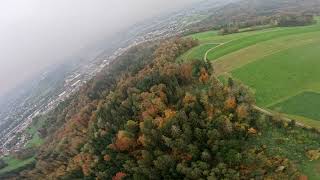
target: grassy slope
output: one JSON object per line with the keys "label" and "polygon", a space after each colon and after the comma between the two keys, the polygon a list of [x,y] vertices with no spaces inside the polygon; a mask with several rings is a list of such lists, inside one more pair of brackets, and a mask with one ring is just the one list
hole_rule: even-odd
{"label": "grassy slope", "polygon": [[253,35],[263,34],[264,33],[277,30],[285,29],[287,28],[283,28],[277,27],[275,28],[267,29],[256,31],[251,31],[239,33],[232,34],[226,35],[218,35],[218,32],[216,31],[211,31],[199,33],[187,36],[187,37],[191,37],[195,39],[198,39],[201,44],[208,43],[222,43],[227,42],[231,40],[237,39],[250,36]]}
{"label": "grassy slope", "polygon": [[[228,42],[232,40],[241,38],[246,37],[252,35],[262,34],[266,32],[280,29],[282,28],[272,28],[274,29],[270,29],[258,31],[253,31],[240,33],[232,34],[224,36],[217,35],[217,31],[211,31],[200,33],[195,34],[187,36],[195,39],[199,39],[200,45],[191,49],[180,57],[179,56],[178,60],[189,60],[194,58],[203,59],[204,55],[206,51],[219,44]],[[215,42],[215,45],[211,44]],[[209,48],[207,47],[212,46]]]}
{"label": "grassy slope", "polygon": [[315,26],[297,27],[290,27],[292,28],[284,27],[280,27],[267,29],[256,31],[252,31],[221,36],[217,34],[217,31],[210,31],[196,34],[188,36],[193,38],[198,39],[201,44],[197,47],[190,50],[179,58],[180,60],[182,59],[186,60],[194,58],[202,59],[206,51],[210,49],[208,44],[213,43],[226,43],[223,45],[218,47],[213,50],[209,51],[207,59],[211,60],[215,60],[229,54],[250,46],[258,44],[265,41],[272,40],[276,38],[282,38],[286,36],[295,35],[311,32],[315,32],[320,31],[320,25],[313,25]]}
{"label": "grassy slope", "polygon": [[249,46],[254,45],[261,42],[277,38],[296,34],[300,34],[304,33],[320,31],[320,26],[309,26],[307,27],[300,27],[284,28],[268,29],[267,31],[263,31],[263,33],[259,33],[252,35],[247,36],[236,39],[233,39],[227,43],[215,49],[208,54],[208,59],[210,60],[214,60],[225,55],[239,50]]}
{"label": "grassy slope", "polygon": [[320,66],[319,57],[320,59],[320,42],[318,42],[293,48],[276,53],[244,66],[244,67],[232,71],[232,76],[240,80],[256,90],[256,94],[257,104],[267,107],[274,103],[295,95],[303,91],[310,90],[320,91],[320,72],[316,67]]}
{"label": "grassy slope", "polygon": [[177,59],[179,60],[188,61],[186,60],[197,59],[202,60],[203,58],[203,56],[206,52],[207,51],[212,48],[218,45],[219,44],[200,44],[202,45],[193,48],[189,51]]}
{"label": "grassy slope", "polygon": [[[219,36],[213,31],[195,34],[190,37],[199,39],[200,43],[223,43],[231,41],[224,46],[215,49],[209,53],[208,59],[217,61],[213,61],[215,71],[220,71],[221,74],[239,68],[233,73],[244,72],[247,79],[255,79],[252,83],[252,87],[258,86],[257,95],[261,104],[268,105],[279,103],[285,99],[310,89],[320,91],[320,72],[317,72],[317,67],[320,67],[320,62],[316,61],[320,58],[319,52],[320,48],[320,29],[318,24],[313,26],[286,28],[275,28],[258,31],[240,33],[223,36]],[[309,161],[305,154],[307,149],[318,149],[320,146],[318,136],[308,130],[298,129],[294,131],[289,131],[283,128],[276,128],[270,125],[264,128],[263,133],[256,141],[252,141],[253,144],[257,143],[262,145],[266,145],[269,152],[272,156],[276,151],[282,156],[295,161],[299,169],[312,180],[316,180],[320,175],[320,160],[316,161]],[[317,102],[318,98],[311,97],[309,101],[298,100],[301,108],[306,109],[310,109],[310,113],[318,113],[317,106],[313,105]],[[320,125],[319,121],[296,115],[284,115],[288,117],[300,120],[306,124],[320,129]],[[260,97],[260,91],[264,92],[268,92],[268,95]],[[287,104],[276,104],[276,106],[287,106]],[[284,96],[284,99],[274,97],[281,97]],[[199,50],[195,48],[190,51]],[[225,79],[223,76],[218,79]],[[286,113],[293,113],[291,110]],[[255,69],[258,65],[260,69]],[[244,69],[240,68],[246,65]],[[280,77],[276,76],[280,73]],[[260,84],[261,82],[266,84]],[[314,106],[311,108],[307,107]]]}
{"label": "grassy slope", "polygon": [[312,132],[312,131],[299,128],[285,128],[273,126],[272,123],[267,123],[262,130],[262,135],[256,138],[250,140],[253,146],[259,145],[261,146],[265,145],[268,153],[273,157],[276,151],[277,156],[285,157],[296,163],[297,168],[304,174],[307,175],[310,180],[316,180],[320,175],[320,160],[314,161],[310,161],[306,154],[306,150],[312,150],[320,148],[319,134]]}
{"label": "grassy slope", "polygon": [[[261,30],[238,33],[223,36],[219,35],[217,31],[211,31],[199,33],[187,36],[196,39],[198,39],[201,45],[197,47],[192,49],[185,54],[183,59],[187,60],[188,54],[197,54],[203,57],[205,53],[205,48],[204,44],[213,43],[226,43],[226,44],[217,48],[213,50],[208,53],[208,60],[214,60],[223,56],[239,50],[259,43],[277,38],[281,38],[287,36],[311,32],[315,32],[320,31],[320,25],[318,24],[316,25],[300,27],[283,27],[269,28]],[[318,22],[320,18],[317,18]]]}
{"label": "grassy slope", "polygon": [[200,43],[205,43],[206,39],[211,38],[209,37],[214,37],[218,36],[217,31],[208,31],[206,32],[198,33],[187,36],[187,37],[191,38],[189,37],[200,40]]}
{"label": "grassy slope", "polygon": [[[0,175],[6,173],[17,170],[17,169],[22,168],[31,164],[35,161],[34,157],[26,159],[27,160],[20,160],[15,158],[11,156],[8,156],[3,158],[3,159],[8,165],[8,166],[2,169],[0,169]],[[39,128],[43,126],[44,121],[41,120],[43,119],[38,119],[38,121],[33,122],[29,128],[27,129],[27,133],[30,135],[32,135],[32,139],[27,142],[26,147],[35,147],[39,146],[43,143],[43,139],[40,138],[38,132],[37,132]]]}
{"label": "grassy slope", "polygon": [[294,96],[290,97],[289,99],[279,103],[271,107],[272,109],[276,109],[278,111],[289,114],[294,114],[317,120],[320,120],[320,114],[319,110],[320,104],[320,95],[319,93],[311,92],[304,92]]}
{"label": "grassy slope", "polygon": [[[272,157],[277,157],[286,158],[293,162],[299,171],[304,175],[308,176],[309,180],[318,180],[318,177],[320,177],[320,160],[310,161],[306,154],[307,150],[315,150],[319,149],[320,145],[319,137],[320,135],[319,133],[298,127],[278,126],[274,123],[268,120],[268,118],[262,118],[259,124],[264,124],[260,128],[260,135],[256,137],[251,137],[249,141],[253,147],[262,146],[266,146],[266,152]],[[198,90],[200,91],[207,87],[199,86],[193,90]]]}
{"label": "grassy slope", "polygon": [[216,70],[215,72],[218,76],[231,71],[235,69],[250,63],[279,52],[287,49],[304,45],[320,41],[320,31],[316,32],[294,35],[286,36],[259,43],[242,49],[226,55],[212,62]]}
{"label": "grassy slope", "polygon": [[43,122],[45,122],[41,120],[43,119],[39,119],[37,122],[33,122],[31,126],[27,129],[27,133],[31,135],[32,135],[32,139],[27,143],[26,147],[32,147],[41,145],[43,143],[43,139],[41,139],[38,133],[38,129],[43,126]]}
{"label": "grassy slope", "polygon": [[8,166],[2,169],[0,169],[0,175],[6,173],[10,172],[23,167],[27,165],[31,164],[36,160],[33,157],[25,160],[19,160],[13,157],[9,156],[8,157],[4,157],[3,159],[8,165]]}
{"label": "grassy slope", "polygon": [[[265,64],[261,64],[259,70],[254,68],[242,70],[242,75],[246,74],[246,77],[238,78],[254,89],[257,93],[257,100],[258,104],[267,107],[271,106],[298,94],[305,90],[314,91],[319,91],[318,79],[310,76],[318,75],[313,67],[319,67],[316,61],[317,57],[316,53],[319,49],[308,50],[308,47],[319,46],[320,42],[320,27],[319,23],[315,25],[301,27],[277,28],[273,28],[256,31],[247,32],[232,34],[224,36],[220,36],[214,31],[200,33],[189,36],[198,39],[201,43],[224,42],[225,44],[210,51],[207,58],[213,61],[215,72],[218,75],[234,71],[233,74],[237,79],[237,75],[241,70],[234,70],[242,67],[248,64],[257,62],[265,59],[274,61]],[[296,118],[314,127],[320,127],[320,123],[308,117],[302,117],[300,112],[288,116]],[[204,56],[206,49],[201,46],[190,50],[189,54],[195,54]],[[300,56],[300,61],[296,66],[296,70],[289,59],[295,59]],[[304,65],[301,59],[308,59],[314,64]],[[274,75],[279,73],[284,76],[278,78]],[[286,58],[286,61],[278,62],[282,58]],[[287,55],[292,52],[294,54]],[[295,111],[289,111],[292,113]]]}

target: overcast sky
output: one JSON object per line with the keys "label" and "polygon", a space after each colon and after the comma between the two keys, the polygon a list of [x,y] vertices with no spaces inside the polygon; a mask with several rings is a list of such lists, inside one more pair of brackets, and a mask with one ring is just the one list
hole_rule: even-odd
{"label": "overcast sky", "polygon": [[199,0],[0,0],[0,95],[12,88],[45,67],[75,53],[85,46],[108,36],[129,26],[148,18],[181,8]]}

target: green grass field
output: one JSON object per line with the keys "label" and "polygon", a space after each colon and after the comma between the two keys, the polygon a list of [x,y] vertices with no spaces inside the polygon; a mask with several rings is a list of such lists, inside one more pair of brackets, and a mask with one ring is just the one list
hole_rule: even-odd
{"label": "green grass field", "polygon": [[269,29],[266,31],[261,31],[264,33],[258,33],[238,38],[239,39],[233,39],[229,41],[222,46],[220,46],[217,48],[209,52],[207,58],[210,60],[214,60],[225,55],[239,50],[249,46],[269,40],[286,36],[300,34],[304,33],[320,31],[320,26],[317,25],[315,26],[300,27],[282,28]]}
{"label": "green grass field", "polygon": [[218,36],[218,35],[217,31],[206,31],[208,32],[204,32],[195,34],[193,34],[186,37],[190,37],[194,39],[198,39],[201,43],[205,43],[206,40],[212,37],[214,37]]}
{"label": "green grass field", "polygon": [[317,150],[320,146],[319,135],[311,131],[300,128],[283,128],[274,126],[271,122],[267,121],[265,125],[262,129],[263,134],[257,138],[250,139],[251,144],[254,146],[260,145],[261,146],[266,146],[266,151],[270,156],[274,156],[275,151],[278,156],[287,158],[296,164],[298,169],[311,180],[317,180],[320,176],[320,160],[310,161],[306,154],[306,150]]}
{"label": "green grass field", "polygon": [[320,105],[320,95],[319,93],[311,92],[303,92],[295,96],[293,96],[286,100],[272,106],[271,108],[286,114],[294,114],[300,116],[306,117],[311,119],[320,120],[320,113],[319,109]]}
{"label": "green grass field", "polygon": [[[223,36],[218,35],[217,31],[209,31],[188,36],[199,40],[200,46],[193,48],[185,54],[181,56],[185,60],[191,59],[196,57],[203,60],[206,53],[207,55],[206,59],[212,61],[215,70],[215,74],[221,78],[230,76],[239,80],[248,86],[255,92],[257,103],[259,106],[283,113],[285,116],[299,120],[307,125],[314,127],[320,128],[320,119],[315,98],[304,99],[295,96],[304,92],[320,92],[320,73],[319,69],[320,65],[320,23],[314,25],[298,27],[280,27],[270,28],[254,31],[242,32]],[[206,43],[223,43],[218,46],[208,47]],[[316,107],[309,108],[312,104]],[[319,23],[319,17],[317,19]]]}
{"label": "green grass field", "polygon": [[36,147],[42,144],[44,140],[39,136],[38,129],[43,126],[43,124],[44,120],[43,122],[41,119],[37,121],[34,121],[31,125],[27,130],[27,133],[31,135],[32,137],[32,139],[28,141],[27,145],[25,146],[28,147]]}
{"label": "green grass field", "polygon": [[[35,148],[41,145],[44,141],[39,135],[38,133],[38,129],[42,127],[44,123],[44,120],[40,118],[41,119],[34,120],[30,127],[29,126],[26,130],[28,134],[32,136],[32,138],[27,142],[26,147],[27,148],[31,148],[31,147]],[[2,158],[8,165],[8,166],[2,169],[0,169],[0,175],[14,171],[29,165],[33,163],[35,161],[34,157],[29,158],[24,160],[22,160],[15,158],[12,156],[7,156],[3,158]]]}
{"label": "green grass field", "polygon": [[316,128],[320,128],[319,107],[317,104],[317,96],[312,97],[309,95],[304,98],[303,95],[301,97],[296,95],[308,91],[320,92],[320,73],[317,68],[320,66],[319,56],[320,45],[320,41],[309,44],[287,49],[257,60],[232,71],[231,72],[233,77],[240,80],[250,87],[255,91],[256,95],[257,104],[263,107],[266,107],[276,111],[288,114],[288,117],[298,120],[305,124]]}
{"label": "green grass field", "polygon": [[[268,28],[260,30],[252,31],[242,32],[233,34],[226,35],[222,36],[223,35],[218,35],[218,31],[211,31],[199,33],[187,36],[196,39],[200,41],[200,46],[199,46],[188,51],[186,54],[182,55],[184,60],[188,60],[193,58],[195,56],[188,56],[188,54],[197,54],[197,58],[202,59],[208,49],[204,44],[215,43],[219,44],[223,43],[225,44],[209,51],[207,58],[209,60],[215,60],[226,55],[237,51],[250,46],[258,44],[265,41],[272,40],[278,38],[282,38],[288,36],[320,31],[320,24],[315,24],[317,25],[298,27],[280,27]],[[319,18],[316,19],[319,21]],[[244,31],[247,29],[243,29]],[[198,57],[202,56],[202,58]]]}
{"label": "green grass field", "polygon": [[231,72],[232,76],[240,80],[251,87],[256,91],[257,104],[263,106],[268,106],[287,98],[295,95],[300,92],[307,90],[311,90],[320,91],[320,70],[315,67],[320,67],[320,53],[320,42],[313,43],[299,47],[291,48],[271,55],[253,62]]}
{"label": "green grass field", "polygon": [[204,59],[204,56],[207,51],[212,48],[219,44],[225,43],[228,44],[237,39],[240,39],[246,37],[262,34],[272,31],[276,31],[285,28],[270,28],[272,29],[268,29],[257,31],[252,31],[240,33],[232,34],[224,36],[218,35],[217,31],[210,31],[187,36],[188,37],[199,40],[200,44],[199,46],[193,48],[177,59],[179,60],[186,60],[200,59]]}
{"label": "green grass field", "polygon": [[179,60],[183,60],[184,61],[197,59],[202,60],[203,58],[203,56],[206,52],[207,51],[212,48],[217,46],[219,44],[202,44],[202,45],[195,47],[190,51],[189,50],[187,54],[186,52],[183,56],[179,57],[178,61]]}
{"label": "green grass field", "polygon": [[313,42],[320,42],[320,31],[314,32],[295,35],[286,36],[266,41],[262,42],[256,44],[239,50],[226,55],[219,58],[214,61],[213,62],[216,71],[215,72],[218,76],[231,71],[252,62],[259,60],[263,58],[287,49],[301,46],[309,44]]}
{"label": "green grass field", "polygon": [[24,160],[20,160],[10,156],[6,156],[8,157],[4,157],[3,159],[8,165],[8,166],[2,169],[0,169],[0,175],[2,175],[2,174],[10,172],[18,169],[31,164],[35,161],[34,157]]}
{"label": "green grass field", "polygon": [[[258,106],[277,112],[284,116],[309,126],[320,129],[320,30],[319,17],[317,17],[318,23],[312,26],[296,27],[279,27],[253,31],[243,32],[222,36],[218,35],[217,31],[209,31],[188,36],[199,40],[201,45],[192,49],[182,56],[186,60],[190,58],[206,59],[212,62],[215,73],[218,77],[222,81],[231,76],[235,79],[240,81],[251,88],[255,95]],[[310,161],[306,156],[306,150],[315,149],[319,149],[320,145],[318,136],[311,131],[297,128],[296,129],[278,128],[271,125],[264,127],[263,133],[258,139],[251,141],[255,145],[266,145],[268,153],[272,156],[274,152],[293,161],[297,166],[299,170],[311,180],[317,180],[320,176],[320,160]],[[221,45],[211,48],[202,45],[209,43],[220,43]]]}
{"label": "green grass field", "polygon": [[274,27],[276,28],[265,29],[257,31],[250,31],[239,33],[232,34],[226,35],[220,35],[219,36],[218,31],[211,31],[193,34],[186,37],[193,38],[199,40],[200,44],[211,43],[223,43],[227,42],[231,40],[238,39],[245,37],[249,37],[248,36],[261,34],[272,31],[284,29],[288,29],[286,28]]}

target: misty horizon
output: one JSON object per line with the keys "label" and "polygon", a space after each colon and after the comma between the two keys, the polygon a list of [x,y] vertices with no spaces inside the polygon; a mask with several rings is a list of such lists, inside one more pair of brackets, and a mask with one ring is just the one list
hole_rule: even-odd
{"label": "misty horizon", "polygon": [[69,57],[76,56],[84,51],[89,47],[102,40],[108,39],[113,35],[123,31],[138,23],[140,23],[148,19],[186,7],[192,3],[197,2],[196,0],[187,0],[189,1],[178,0],[173,2],[168,0],[151,2],[146,0],[140,0],[132,2],[128,0],[105,2],[101,0],[87,2],[83,0],[79,1],[47,1],[33,0],[28,2],[8,1],[1,2],[0,21],[0,78],[0,97],[19,85],[24,81],[42,72],[53,64],[58,64],[63,62]]}

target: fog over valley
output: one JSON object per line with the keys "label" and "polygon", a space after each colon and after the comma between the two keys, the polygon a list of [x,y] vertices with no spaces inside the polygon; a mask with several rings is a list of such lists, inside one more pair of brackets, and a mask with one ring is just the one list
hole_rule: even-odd
{"label": "fog over valley", "polygon": [[117,32],[122,31],[134,24],[158,15],[185,7],[198,0],[163,0],[159,1],[141,0],[112,0],[108,1],[100,0],[89,1],[85,0],[72,0],[68,1],[58,0],[46,0],[48,1],[36,0],[23,1],[15,0],[5,0],[0,2],[0,96],[22,82],[54,64],[67,60],[71,57],[76,56],[81,53],[86,53],[88,47],[92,46],[98,41],[107,39]]}

